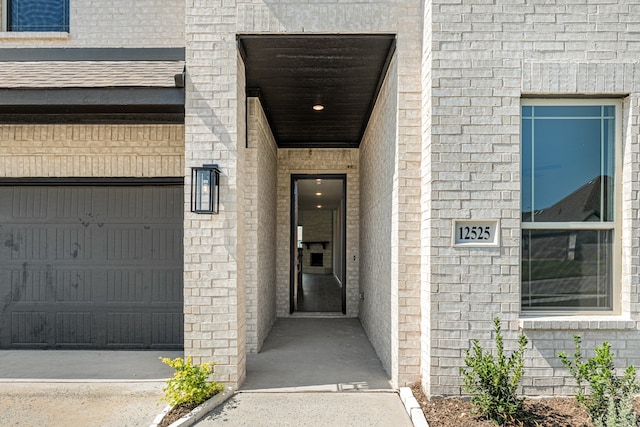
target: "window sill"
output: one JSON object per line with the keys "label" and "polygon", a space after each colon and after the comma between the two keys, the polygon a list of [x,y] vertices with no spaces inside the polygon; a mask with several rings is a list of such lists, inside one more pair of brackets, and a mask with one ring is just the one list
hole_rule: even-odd
{"label": "window sill", "polygon": [[67,32],[22,32],[0,31],[0,40],[49,40],[53,39],[58,40],[67,40],[71,38],[71,34]]}
{"label": "window sill", "polygon": [[582,315],[580,316],[551,316],[539,317],[521,318],[519,321],[520,328],[526,330],[634,330],[638,328],[637,322],[627,317],[619,316],[614,316]]}

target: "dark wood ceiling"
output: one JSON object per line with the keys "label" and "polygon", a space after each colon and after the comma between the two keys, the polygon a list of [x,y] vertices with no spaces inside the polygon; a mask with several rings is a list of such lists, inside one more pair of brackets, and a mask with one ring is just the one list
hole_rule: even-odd
{"label": "dark wood ceiling", "polygon": [[[304,147],[315,148],[358,147],[361,140],[395,46],[395,35],[242,35],[238,37],[239,47],[245,63],[247,92],[249,96],[259,95],[279,147],[283,148]],[[325,107],[323,111],[315,111],[311,108],[317,103]]]}

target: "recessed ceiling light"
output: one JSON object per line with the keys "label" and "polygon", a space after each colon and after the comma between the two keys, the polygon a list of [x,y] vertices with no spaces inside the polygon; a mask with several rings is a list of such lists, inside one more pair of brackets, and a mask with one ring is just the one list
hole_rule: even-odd
{"label": "recessed ceiling light", "polygon": [[316,105],[312,105],[314,106],[312,107],[314,111],[321,111],[325,109],[324,105],[320,104],[314,104]]}
{"label": "recessed ceiling light", "polygon": [[315,194],[316,196],[320,196],[323,194],[320,192],[316,192]]}
{"label": "recessed ceiling light", "polygon": [[318,205],[316,206],[318,209],[322,208],[322,205]]}
{"label": "recessed ceiling light", "polygon": [[322,183],[322,179],[316,179],[316,184],[319,185]]}

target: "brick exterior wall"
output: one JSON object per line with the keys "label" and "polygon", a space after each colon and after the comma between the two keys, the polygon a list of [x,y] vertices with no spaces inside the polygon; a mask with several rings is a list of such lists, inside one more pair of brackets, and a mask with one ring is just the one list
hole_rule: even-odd
{"label": "brick exterior wall", "polygon": [[214,379],[236,387],[241,384],[246,374],[246,270],[245,189],[245,107],[244,66],[238,53],[235,37],[236,2],[215,0],[206,4],[187,4],[185,28],[187,71],[185,110],[185,162],[186,169],[185,202],[190,198],[190,168],[205,163],[217,163],[222,171],[220,187],[220,213],[216,215],[199,215],[186,211],[184,236],[185,252],[184,276],[185,328],[185,355],[193,355],[195,363],[210,361],[216,362]]}
{"label": "brick exterior wall", "polygon": [[[187,73],[184,125],[0,125],[0,177],[136,176],[185,176],[184,256],[185,352],[197,362],[216,361],[216,379],[237,387],[244,380],[246,352],[258,351],[276,316],[289,316],[290,226],[290,174],[347,174],[346,257],[347,317],[359,317],[395,386],[403,385],[420,377],[429,396],[462,394],[459,367],[471,339],[478,338],[483,346],[492,346],[492,317],[501,316],[508,349],[514,347],[519,330],[530,338],[522,391],[528,395],[571,395],[572,380],[557,358],[559,350],[572,351],[572,334],[582,333],[586,350],[606,340],[612,343],[619,365],[640,365],[640,243],[639,230],[640,152],[640,6],[633,1],[512,1],[324,0],[314,1],[214,0],[209,3],[149,0],[130,2],[118,1],[72,3],[71,34],[0,33],[0,47],[186,47]],[[525,318],[520,314],[520,98],[525,97],[621,97],[624,111],[620,204],[621,311],[620,315]],[[257,101],[251,100],[247,130],[244,67],[237,51],[236,34],[299,34],[397,33],[397,49],[360,149],[277,149]],[[191,167],[214,162],[222,168],[220,214],[200,216],[189,211]],[[498,248],[452,247],[452,221],[468,219],[500,219],[502,237]]]}
{"label": "brick exterior wall", "polygon": [[135,1],[115,0],[84,0],[80,2],[70,0],[70,33],[48,33],[0,32],[0,47],[6,48],[21,47],[185,47],[185,2],[180,0],[139,0]]}
{"label": "brick exterior wall", "polygon": [[420,361],[420,379],[427,395],[430,391],[431,377],[431,357],[433,353],[431,335],[431,285],[431,268],[432,246],[423,242],[430,242],[432,237],[432,213],[431,209],[432,191],[432,140],[431,136],[432,128],[432,91],[433,81],[432,68],[433,64],[431,23],[432,19],[432,3],[425,2],[423,12],[423,28],[421,74],[422,86],[421,107],[422,111],[421,118],[421,130],[423,146],[421,160],[421,227],[420,236],[423,243],[421,247],[421,272],[420,308],[421,312],[420,331],[421,356]]}
{"label": "brick exterior wall", "polygon": [[26,125],[0,124],[0,177],[182,177],[184,170],[184,125]]}
{"label": "brick exterior wall", "polygon": [[397,345],[397,334],[392,331],[391,307],[392,303],[391,248],[393,183],[391,179],[396,169],[395,152],[395,145],[397,137],[397,60],[394,58],[390,65],[389,70],[382,87],[368,127],[360,147],[360,175],[361,179],[360,196],[360,290],[365,298],[361,301],[360,320],[386,371],[391,372],[393,364],[392,355],[392,348]]}
{"label": "brick exterior wall", "polygon": [[[430,367],[423,367],[423,381],[429,395],[455,395],[461,393],[461,380],[458,370],[470,339],[479,338],[482,345],[492,346],[491,319],[498,314],[502,319],[508,347],[512,349],[518,331],[522,329],[531,340],[526,355],[526,376],[523,381],[523,393],[530,395],[572,394],[573,390],[568,373],[560,364],[557,354],[560,350],[572,352],[572,334],[583,334],[586,350],[605,340],[611,341],[621,366],[639,363],[637,249],[638,241],[633,232],[639,226],[636,198],[638,187],[637,77],[634,72],[638,49],[637,24],[640,10],[630,2],[549,2],[540,1],[487,3],[481,0],[455,4],[435,0],[425,12],[425,28],[432,28],[431,42],[425,48],[423,63],[424,104],[423,121],[423,194],[428,195],[423,213],[423,236],[430,239],[430,248],[423,251],[423,286],[430,287],[430,296],[422,299],[430,311],[430,337],[424,332],[423,339],[429,340]],[[530,95],[549,97],[594,95],[604,97],[631,93],[625,101],[622,200],[622,314],[614,317],[590,316],[530,319],[520,318],[520,97]],[[453,248],[451,244],[452,220],[465,218],[481,219],[490,218],[501,219],[502,239],[500,248],[484,249]]]}
{"label": "brick exterior wall", "polygon": [[277,148],[264,112],[257,98],[248,98],[249,113],[248,132],[249,140],[246,158],[246,184],[245,188],[246,218],[246,251],[247,345],[247,352],[254,353],[259,351],[276,318],[276,250],[276,223],[277,197],[276,188],[277,164]]}

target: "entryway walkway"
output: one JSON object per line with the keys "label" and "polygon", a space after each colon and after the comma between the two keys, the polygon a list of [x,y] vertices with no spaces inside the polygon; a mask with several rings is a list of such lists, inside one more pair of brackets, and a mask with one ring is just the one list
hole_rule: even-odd
{"label": "entryway walkway", "polygon": [[337,278],[332,274],[316,274],[304,273],[302,276],[302,285],[298,293],[297,300],[297,311],[304,312],[333,312],[340,313],[342,308],[342,288]]}
{"label": "entryway walkway", "polygon": [[265,342],[260,353],[247,355],[247,378],[240,391],[222,405],[207,415],[197,426],[356,426],[413,426],[398,395],[391,387],[388,376],[385,372],[358,319],[320,317],[316,318],[291,317],[277,320]]}

